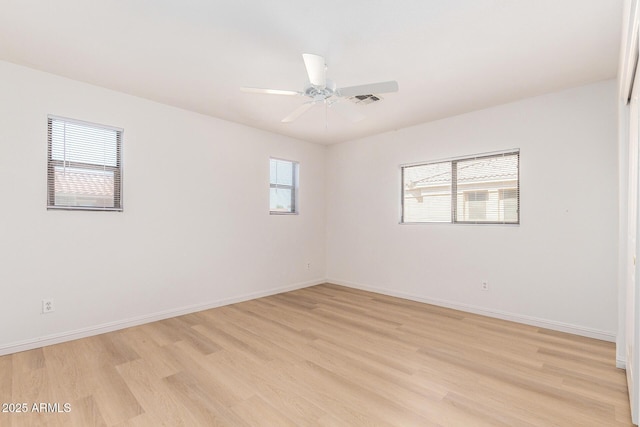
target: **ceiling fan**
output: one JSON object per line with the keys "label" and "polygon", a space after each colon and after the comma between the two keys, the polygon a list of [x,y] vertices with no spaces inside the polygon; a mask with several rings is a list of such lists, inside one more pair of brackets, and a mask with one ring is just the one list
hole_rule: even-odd
{"label": "ceiling fan", "polygon": [[296,96],[311,98],[280,121],[284,123],[291,123],[315,105],[322,104],[332,108],[351,121],[356,122],[366,118],[363,114],[356,110],[353,105],[342,102],[346,99],[353,99],[357,101],[372,100],[379,100],[376,94],[398,92],[398,82],[390,81],[354,86],[337,88],[336,83],[326,77],[327,68],[324,57],[313,54],[302,54],[309,81],[302,91],[242,87],[240,91],[251,93]]}

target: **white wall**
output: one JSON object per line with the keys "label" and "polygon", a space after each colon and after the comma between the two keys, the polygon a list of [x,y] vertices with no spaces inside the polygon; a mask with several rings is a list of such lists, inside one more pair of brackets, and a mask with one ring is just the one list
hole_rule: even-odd
{"label": "white wall", "polygon": [[[617,241],[618,207],[616,83],[607,81],[521,101],[330,147],[327,158],[327,277],[333,282],[465,309],[614,341],[617,327]],[[507,149],[520,148],[521,224],[517,226],[430,224],[399,225],[400,205],[400,165]],[[489,280],[490,292],[480,291],[481,280]]]}
{"label": "white wall", "polygon": [[[48,343],[155,318],[321,282],[325,275],[325,148],[63,78],[0,61],[0,217],[0,354],[36,346],[38,339]],[[124,128],[124,213],[46,211],[47,113]],[[268,156],[300,161],[300,216],[269,216]],[[56,312],[40,315],[42,298],[54,298]]]}
{"label": "white wall", "polygon": [[[321,282],[326,278],[336,282],[613,340],[616,329],[617,170],[615,82],[609,81],[530,99],[327,148],[234,124],[0,61],[0,149],[3,166],[0,170],[0,325],[0,354],[212,306]],[[521,226],[399,225],[400,199],[399,165],[512,148],[521,148]],[[46,211],[46,119],[48,113],[124,128],[124,213]],[[300,160],[300,216],[269,216],[268,212],[268,156]],[[40,314],[41,298],[54,298],[56,313]],[[479,291],[481,280],[489,280],[491,291]]]}

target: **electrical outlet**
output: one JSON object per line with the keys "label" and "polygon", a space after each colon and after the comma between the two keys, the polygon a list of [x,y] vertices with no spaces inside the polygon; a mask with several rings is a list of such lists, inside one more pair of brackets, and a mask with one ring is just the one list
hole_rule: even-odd
{"label": "electrical outlet", "polygon": [[50,313],[55,311],[55,308],[53,299],[43,299],[42,302],[42,312],[43,314]]}
{"label": "electrical outlet", "polygon": [[307,264],[307,270],[310,270],[311,268],[311,264],[309,261]]}
{"label": "electrical outlet", "polygon": [[482,281],[481,284],[481,290],[484,291],[489,291],[489,285],[488,281]]}

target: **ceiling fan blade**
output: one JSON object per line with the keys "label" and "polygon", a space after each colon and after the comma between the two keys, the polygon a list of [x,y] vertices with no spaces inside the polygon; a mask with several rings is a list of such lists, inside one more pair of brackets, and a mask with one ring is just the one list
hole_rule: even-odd
{"label": "ceiling fan blade", "polygon": [[284,95],[288,95],[292,96],[297,95],[302,95],[302,92],[287,90],[270,89],[256,88],[246,87],[242,87],[239,89],[243,92],[250,93],[267,94]]}
{"label": "ceiling fan blade", "polygon": [[300,106],[283,119],[280,121],[283,123],[289,123],[295,120],[303,114],[308,110],[315,105],[315,102],[309,102]]}
{"label": "ceiling fan blade", "polygon": [[366,116],[357,110],[355,105],[350,104],[346,102],[333,102],[330,106],[331,108],[351,122],[358,122],[366,118]]}
{"label": "ceiling fan blade", "polygon": [[360,95],[377,94],[383,93],[398,92],[398,85],[397,81],[388,81],[386,82],[382,82],[363,85],[339,88],[335,91],[340,95],[338,96],[348,97]]}
{"label": "ceiling fan blade", "polygon": [[302,54],[310,83],[314,86],[324,88],[326,85],[326,67],[325,58],[321,56],[313,54]]}

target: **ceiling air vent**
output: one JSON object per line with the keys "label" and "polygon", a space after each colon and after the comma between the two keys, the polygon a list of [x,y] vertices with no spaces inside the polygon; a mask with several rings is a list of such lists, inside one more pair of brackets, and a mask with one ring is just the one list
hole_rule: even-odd
{"label": "ceiling air vent", "polygon": [[382,98],[376,95],[370,94],[366,95],[358,95],[348,98],[351,101],[357,104],[369,104],[383,100],[382,99]]}

